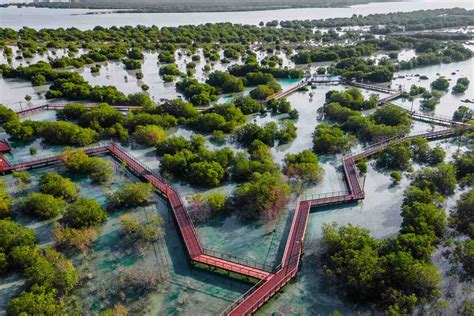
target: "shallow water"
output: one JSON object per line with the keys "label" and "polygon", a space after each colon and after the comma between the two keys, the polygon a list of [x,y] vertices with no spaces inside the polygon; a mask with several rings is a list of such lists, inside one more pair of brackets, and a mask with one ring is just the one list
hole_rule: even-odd
{"label": "shallow water", "polygon": [[472,9],[474,5],[471,0],[416,0],[403,2],[372,3],[344,8],[313,8],[291,9],[263,11],[227,12],[181,13],[160,13],[84,15],[88,12],[92,12],[95,10],[75,9],[47,9],[25,8],[19,9],[15,7],[4,8],[0,9],[0,27],[9,27],[15,29],[19,29],[24,26],[35,28],[42,28],[75,27],[79,29],[91,29],[97,25],[105,27],[129,25],[143,25],[148,26],[153,25],[162,26],[195,25],[209,23],[226,22],[248,24],[257,24],[261,21],[284,20],[324,19],[330,17],[349,17],[354,14],[363,15],[404,11],[424,10],[428,9],[460,7]]}
{"label": "shallow water", "polygon": [[[461,104],[474,110],[474,104],[460,102],[465,99],[474,100],[474,88],[472,83],[474,82],[474,58],[465,61],[454,63],[437,65],[402,71],[395,73],[395,78],[392,82],[392,86],[397,88],[401,85],[404,90],[408,91],[413,84],[424,87],[428,90],[431,90],[430,85],[437,77],[442,76],[446,77],[450,82],[449,90],[443,95],[433,114],[451,117]],[[461,94],[452,94],[452,88],[456,83],[457,79],[463,77],[467,77],[471,83],[466,91]],[[395,103],[411,108],[412,104],[408,101],[398,100]],[[413,109],[420,110],[420,102],[421,98],[416,98],[413,104]],[[429,80],[421,80],[415,76],[416,74],[428,76]],[[399,76],[405,76],[405,78],[396,78]]]}

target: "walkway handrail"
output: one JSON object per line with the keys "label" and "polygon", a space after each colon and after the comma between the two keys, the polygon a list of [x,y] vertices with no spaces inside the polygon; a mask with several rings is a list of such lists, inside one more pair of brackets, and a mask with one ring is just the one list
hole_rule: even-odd
{"label": "walkway handrail", "polygon": [[323,198],[340,197],[338,196],[348,195],[349,193],[348,189],[343,191],[336,191],[323,193],[317,194],[306,194],[302,197],[301,201],[309,201]]}
{"label": "walkway handrail", "polygon": [[271,273],[273,273],[276,271],[274,266],[258,262],[253,260],[241,258],[236,256],[227,254],[214,250],[206,248],[202,248],[204,254],[214,257],[246,266],[248,266],[254,268]]}
{"label": "walkway handrail", "polygon": [[[23,159],[15,161],[11,166],[11,167],[15,167],[17,165],[30,163],[41,160],[45,160],[53,158],[58,158],[58,159],[65,153],[63,152],[59,153],[55,153],[47,154],[39,156],[35,156],[34,158]],[[88,151],[101,148],[107,148],[110,146],[111,142],[107,141],[101,141],[91,145],[79,148],[73,148],[72,150],[73,152],[80,151]],[[12,161],[10,161],[4,156],[2,157],[10,163],[12,163]]]}
{"label": "walkway handrail", "polygon": [[[31,107],[18,110],[16,113],[21,116],[26,115],[33,112],[43,110],[59,110],[64,109],[64,107],[71,103],[45,103],[47,104],[36,105]],[[109,105],[112,107],[117,110],[124,109],[130,110],[139,109],[143,109],[143,106],[133,105]],[[98,105],[100,103],[79,103],[82,104],[88,108],[93,108],[93,107]]]}
{"label": "walkway handrail", "polygon": [[[149,167],[142,163],[132,155],[126,152],[122,149],[120,145],[113,143],[110,145],[114,147],[122,154],[146,171],[146,175],[150,175],[154,177],[164,185],[166,186],[166,188],[174,192],[178,198],[181,206],[183,210],[182,211],[187,220],[190,224],[191,229],[198,246],[202,253],[202,245],[200,244],[198,236],[192,221],[189,215],[181,198],[180,194],[178,194],[176,190],[170,185],[158,174],[152,171]],[[161,192],[164,194],[169,198],[169,192]],[[146,176],[143,173],[142,176]],[[189,256],[192,256],[191,252]],[[175,208],[172,206],[173,210]]]}
{"label": "walkway handrail", "polygon": [[[262,279],[254,285],[248,290],[236,299],[221,312],[218,314],[222,316],[227,315],[236,307],[255,291],[256,289],[266,282],[271,278],[274,277],[274,274],[269,274],[269,275]],[[281,265],[278,266],[278,271],[281,267]]]}

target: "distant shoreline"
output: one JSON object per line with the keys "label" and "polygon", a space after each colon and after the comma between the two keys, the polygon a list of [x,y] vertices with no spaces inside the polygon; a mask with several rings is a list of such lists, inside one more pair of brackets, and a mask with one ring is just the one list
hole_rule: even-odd
{"label": "distant shoreline", "polygon": [[94,5],[87,3],[68,3],[62,2],[40,3],[10,3],[0,5],[0,8],[5,8],[10,6],[57,9],[76,9],[97,10],[90,12],[82,13],[77,15],[100,15],[105,14],[144,13],[194,13],[217,12],[238,12],[281,10],[293,9],[316,8],[346,8],[357,5],[362,5],[372,3],[395,2],[403,2],[408,0],[370,0],[350,1],[323,3],[318,3],[310,4],[295,0],[287,0],[291,4],[281,5],[261,5],[257,4],[252,6],[236,5],[238,4],[216,6],[206,5],[197,5],[169,4],[158,7],[144,7],[140,8],[126,7],[114,7],[107,4],[109,3],[102,3],[98,0]]}

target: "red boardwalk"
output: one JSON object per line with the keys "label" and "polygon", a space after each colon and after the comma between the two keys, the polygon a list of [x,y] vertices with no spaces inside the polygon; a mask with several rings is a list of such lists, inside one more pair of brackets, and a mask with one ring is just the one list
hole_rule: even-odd
{"label": "red boardwalk", "polygon": [[4,139],[0,139],[0,154],[9,153],[11,150],[10,144]]}
{"label": "red boardwalk", "polygon": [[250,277],[258,279],[264,279],[271,275],[271,273],[266,271],[244,265],[227,260],[219,258],[204,254],[192,258],[192,260],[197,263],[201,263],[233,272]]}
{"label": "red boardwalk", "polygon": [[[355,201],[363,199],[365,195],[357,174],[356,161],[373,155],[385,149],[389,144],[411,139],[415,137],[422,137],[428,139],[432,139],[449,136],[457,133],[459,129],[447,129],[438,131],[432,131],[410,136],[389,139],[376,144],[357,154],[343,158],[343,166],[348,192],[320,195],[298,203],[293,219],[280,268],[274,273],[250,266],[251,264],[240,263],[210,255],[202,248],[193,224],[178,193],[157,175],[115,144],[110,144],[93,147],[83,150],[90,155],[102,153],[109,153],[124,163],[135,173],[150,183],[165,196],[168,200],[191,261],[218,268],[261,280],[257,285],[229,306],[225,312],[231,315],[247,315],[253,313],[266,302],[279,290],[289,282],[297,273],[303,250],[303,241],[311,207],[330,205]],[[11,165],[2,156],[0,162],[0,172],[4,173],[10,171],[39,167],[60,162],[62,155],[55,155]]]}

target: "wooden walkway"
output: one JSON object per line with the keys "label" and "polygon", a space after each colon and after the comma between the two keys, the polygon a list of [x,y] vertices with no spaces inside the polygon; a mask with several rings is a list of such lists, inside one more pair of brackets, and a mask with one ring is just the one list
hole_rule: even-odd
{"label": "wooden walkway", "polygon": [[[59,110],[64,109],[64,107],[71,103],[47,103],[49,104],[44,104],[24,109],[20,109],[22,110],[15,112],[20,116],[24,116],[29,115],[33,113],[45,110]],[[141,106],[116,105],[115,105],[111,106],[117,110],[127,111],[134,110],[143,109],[143,107]],[[93,108],[94,107],[98,105],[94,103],[79,103],[84,105],[89,108]]]}
{"label": "wooden walkway", "polygon": [[11,147],[8,141],[4,139],[0,139],[0,154],[2,154],[7,153],[11,151]]}
{"label": "wooden walkway", "polygon": [[254,313],[280,289],[288,283],[297,273],[303,249],[303,242],[309,215],[311,208],[337,204],[353,202],[364,199],[365,195],[364,190],[360,183],[356,166],[356,162],[361,159],[377,154],[386,148],[391,143],[404,141],[418,137],[422,137],[428,139],[433,139],[450,136],[455,134],[459,131],[455,129],[445,129],[445,130],[425,132],[415,135],[404,137],[394,138],[374,145],[370,147],[358,154],[347,156],[343,158],[343,166],[348,192],[341,192],[312,196],[299,202],[295,211],[292,224],[283,257],[281,268],[272,275],[243,295],[230,305],[227,308],[223,313],[234,316],[246,315],[250,315]]}
{"label": "wooden walkway", "polygon": [[[422,137],[430,140],[455,135],[462,129],[467,128],[464,124],[455,128],[449,128],[438,131],[431,131],[405,137],[392,138],[378,143],[357,154],[344,157],[342,162],[347,191],[313,196],[298,201],[294,215],[281,264],[275,269],[264,268],[238,259],[221,257],[208,251],[202,247],[191,219],[178,192],[166,183],[162,178],[114,143],[100,144],[83,150],[90,155],[109,153],[123,163],[138,176],[152,184],[161,194],[167,198],[190,259],[194,263],[198,263],[236,273],[252,278],[260,279],[259,283],[229,306],[223,313],[231,315],[248,315],[253,313],[259,308],[292,279],[297,273],[303,251],[303,242],[311,208],[337,204],[354,202],[364,199],[365,195],[364,190],[359,180],[356,164],[358,160],[372,156],[384,150],[389,144],[403,141],[418,137]],[[1,155],[0,166],[0,173],[36,168],[61,162],[62,155],[52,155],[10,165]]]}
{"label": "wooden walkway", "polygon": [[[394,104],[401,108],[409,114],[412,118],[416,120],[438,125],[442,125],[451,127],[458,126],[469,127],[468,123],[454,121],[450,118],[437,115],[431,115],[414,111],[406,108],[400,105]],[[402,92],[398,90],[394,90],[389,88],[377,85],[361,83],[353,81],[348,81],[346,82],[340,81],[338,82],[365,89],[390,94],[377,102],[378,107],[388,104],[392,101],[401,97],[402,96]],[[318,81],[310,78],[306,78],[296,85],[286,90],[271,96],[267,100],[284,98],[297,91],[302,87],[308,84],[317,83]],[[333,82],[337,80],[329,80]]]}
{"label": "wooden walkway", "polygon": [[280,99],[284,98],[293,93],[306,86],[309,82],[307,78],[304,79],[296,85],[288,89],[272,95],[268,97],[267,97],[266,101],[269,101],[273,99]]}

